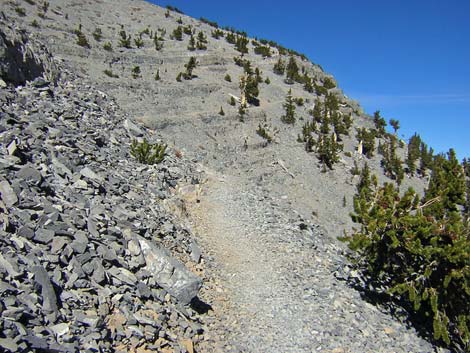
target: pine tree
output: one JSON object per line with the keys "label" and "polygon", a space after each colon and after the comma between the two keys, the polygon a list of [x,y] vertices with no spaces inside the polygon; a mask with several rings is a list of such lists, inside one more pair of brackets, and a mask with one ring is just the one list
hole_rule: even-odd
{"label": "pine tree", "polygon": [[283,106],[285,109],[285,114],[281,117],[281,121],[287,124],[294,124],[296,120],[295,115],[295,107],[294,100],[292,96],[292,92],[291,89],[289,89],[285,102]]}
{"label": "pine tree", "polygon": [[194,36],[191,34],[189,41],[188,48],[187,46],[188,50],[192,51],[196,50],[196,44]]}
{"label": "pine tree", "polygon": [[356,137],[358,141],[362,141],[363,147],[363,151],[361,152],[369,158],[372,158],[374,154],[375,148],[375,131],[373,130],[362,127],[362,128],[357,129],[357,133]]}
{"label": "pine tree", "polygon": [[466,180],[463,168],[458,161],[454,150],[451,148],[447,154],[447,158],[443,154],[435,156],[430,182],[423,202],[430,202],[438,197],[438,202],[434,202],[425,209],[425,214],[440,219],[444,218],[449,212],[457,212],[460,206],[465,206],[466,196]]}
{"label": "pine tree", "polygon": [[193,72],[193,71],[196,67],[198,63],[195,57],[190,57],[190,58],[187,64],[184,65],[186,69],[186,71],[183,75],[183,77],[187,80],[189,80],[193,78],[194,77]]}
{"label": "pine tree", "polygon": [[201,30],[198,34],[198,38],[196,47],[197,47],[198,50],[206,50],[207,48],[207,39],[203,32]]}
{"label": "pine tree", "polygon": [[273,68],[273,72],[278,75],[284,75],[285,71],[285,62],[281,59],[283,58],[279,58],[277,62],[276,63]]}
{"label": "pine tree", "polygon": [[391,119],[390,118],[389,123],[392,127],[394,130],[395,135],[396,135],[398,130],[399,130],[400,126],[399,121],[395,119]]}
{"label": "pine tree", "polygon": [[286,68],[286,77],[285,82],[289,84],[293,84],[298,79],[299,73],[299,69],[295,59],[293,56],[290,56],[289,61]]}
{"label": "pine tree", "polygon": [[379,138],[384,136],[386,132],[385,127],[386,129],[387,124],[384,118],[380,116],[380,110],[379,112],[378,110],[374,112],[373,120],[377,134],[377,138],[378,136]]}
{"label": "pine tree", "polygon": [[331,171],[335,163],[339,162],[339,154],[342,150],[343,146],[337,142],[337,138],[334,132],[330,134],[320,134],[316,143],[317,149],[317,155],[319,159],[323,166],[323,171],[326,171],[327,166]]}
{"label": "pine tree", "polygon": [[420,149],[422,141],[419,135],[415,133],[409,140],[408,146],[407,149],[407,157],[405,161],[406,164],[408,169],[408,172],[413,176],[416,171],[416,162],[420,157]]}

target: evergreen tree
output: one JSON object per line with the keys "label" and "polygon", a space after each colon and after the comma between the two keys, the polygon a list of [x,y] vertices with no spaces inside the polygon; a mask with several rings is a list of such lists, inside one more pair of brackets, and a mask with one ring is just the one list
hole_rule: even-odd
{"label": "evergreen tree", "polygon": [[438,202],[434,202],[425,208],[425,214],[439,219],[443,218],[451,212],[455,212],[459,210],[459,206],[464,206],[466,199],[466,180],[463,168],[458,161],[454,150],[451,148],[447,154],[447,159],[443,154],[435,156],[430,182],[423,202],[431,202],[431,200],[438,200]]}
{"label": "evergreen tree", "polygon": [[378,110],[374,112],[373,120],[377,134],[377,137],[382,137],[385,135],[386,131],[385,129],[387,125],[385,120],[384,118],[380,116],[380,110],[379,112]]}
{"label": "evergreen tree", "polygon": [[198,33],[197,44],[196,46],[198,50],[206,50],[207,48],[207,39],[204,33],[204,32],[201,31]]}
{"label": "evergreen tree", "polygon": [[303,78],[304,84],[304,90],[310,93],[313,93],[314,91],[314,87],[312,78],[306,73],[305,73]]}
{"label": "evergreen tree", "polygon": [[182,26],[178,26],[172,33],[172,35],[171,37],[176,40],[181,41],[183,40],[183,30]]}
{"label": "evergreen tree", "polygon": [[281,59],[283,58],[279,58],[277,62],[276,63],[273,68],[273,72],[278,75],[284,75],[286,66],[285,67],[285,62]]}
{"label": "evergreen tree", "polygon": [[395,119],[391,119],[390,118],[389,123],[392,127],[394,130],[395,135],[396,135],[398,130],[399,130],[400,126],[399,121]]}
{"label": "evergreen tree", "polygon": [[433,155],[434,153],[432,148],[427,149],[429,148],[428,147],[424,142],[421,142],[420,153],[420,161],[421,159],[420,167],[420,171],[421,175],[425,176],[427,170],[432,168],[433,162]]}
{"label": "evergreen tree", "polygon": [[196,42],[194,36],[191,34],[189,41],[188,48],[187,46],[188,50],[192,51],[196,50]]}
{"label": "evergreen tree", "polygon": [[237,36],[235,46],[236,50],[243,54],[247,54],[248,53],[248,49],[247,44],[248,46],[249,40],[244,36]]}
{"label": "evergreen tree", "polygon": [[289,84],[293,84],[298,79],[299,73],[299,69],[295,59],[293,56],[290,56],[289,61],[286,68],[286,77],[285,82]]}
{"label": "evergreen tree", "polygon": [[323,167],[323,171],[326,171],[327,166],[330,170],[333,169],[333,165],[339,161],[339,154],[342,150],[343,146],[337,142],[337,138],[334,132],[330,134],[320,134],[317,141],[317,155]]}
{"label": "evergreen tree", "polygon": [[357,133],[356,137],[358,141],[362,141],[363,147],[362,153],[368,157],[369,158],[373,157],[375,149],[375,131],[373,130],[362,127],[362,128],[357,129]]}
{"label": "evergreen tree", "polygon": [[285,102],[283,106],[285,109],[285,113],[286,114],[281,117],[281,121],[287,124],[294,124],[296,120],[295,115],[295,107],[294,100],[292,96],[292,92],[291,89],[289,89]]}
{"label": "evergreen tree", "polygon": [[317,98],[315,101],[313,110],[312,111],[312,115],[314,119],[317,123],[321,123],[323,116],[323,106],[321,101]]}
{"label": "evergreen tree", "polygon": [[416,162],[420,157],[420,149],[422,141],[419,135],[415,133],[409,140],[408,146],[407,149],[407,157],[405,161],[406,164],[408,169],[408,172],[413,176],[416,171]]}
{"label": "evergreen tree", "polygon": [[358,250],[360,255],[358,266],[362,269],[367,288],[388,293],[392,298],[397,299],[422,319],[434,333],[434,338],[448,345],[453,341],[465,349],[470,344],[470,316],[468,310],[470,299],[470,260],[469,256],[470,248],[469,227],[463,223],[456,205],[461,202],[461,191],[447,193],[447,191],[461,188],[461,169],[452,150],[446,156],[438,156],[432,182],[422,201],[413,189],[409,189],[403,194],[391,184],[385,184],[381,187],[358,186],[358,193],[354,198],[354,212],[351,216],[354,222],[360,223],[361,229],[342,239],[349,242],[350,248]]}
{"label": "evergreen tree", "polygon": [[193,71],[196,67],[198,63],[195,57],[190,57],[190,58],[187,64],[184,65],[186,69],[186,71],[183,75],[183,77],[187,80],[189,80],[193,78],[194,77],[193,72]]}
{"label": "evergreen tree", "polygon": [[397,185],[400,185],[404,177],[404,171],[402,165],[402,161],[397,157],[396,150],[396,146],[397,140],[395,136],[391,136],[386,144],[383,145],[381,149],[384,157],[381,162],[381,164],[384,170],[385,175],[386,175],[397,182]]}

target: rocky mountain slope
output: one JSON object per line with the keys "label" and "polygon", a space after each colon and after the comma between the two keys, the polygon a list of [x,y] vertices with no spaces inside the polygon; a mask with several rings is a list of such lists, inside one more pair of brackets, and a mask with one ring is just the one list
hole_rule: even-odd
{"label": "rocky mountain slope", "polygon": [[[281,49],[271,46],[272,57],[257,55],[251,39],[243,56],[225,37],[214,38],[212,25],[141,1],[16,0],[2,2],[3,73],[2,104],[2,204],[4,221],[0,264],[2,268],[3,330],[0,345],[8,350],[48,349],[58,351],[159,351],[176,352],[217,351],[432,352],[435,348],[399,319],[367,303],[343,281],[351,275],[342,244],[335,239],[353,226],[349,218],[357,177],[350,170],[367,162],[381,180],[389,180],[382,173],[379,157],[368,158],[357,152],[356,128],[373,126],[371,119],[337,88],[323,88],[338,99],[341,116],[351,115],[353,123],[348,135],[342,136],[343,152],[333,170],[323,171],[314,152],[309,154],[297,139],[316,99],[325,100],[317,91],[307,92],[300,83],[289,84],[272,70],[279,58],[290,59]],[[260,71],[259,104],[249,106],[243,122],[239,119],[238,104],[230,105],[231,96],[240,97],[239,79],[245,72],[233,59],[247,60]],[[163,163],[151,167],[137,163],[129,153],[131,140],[145,138],[171,146]],[[320,87],[331,78],[320,67],[296,55],[297,64]],[[287,91],[305,103],[296,107],[297,121],[294,125],[281,123]],[[206,49],[188,50],[191,35],[182,33],[182,41],[172,37],[179,26],[207,38]],[[192,56],[198,61],[191,80],[176,80]],[[420,190],[426,184],[422,178],[406,176],[402,184]],[[268,145],[255,131],[265,123],[275,140]],[[196,239],[202,244],[202,263]],[[403,160],[406,151],[397,149]]]}

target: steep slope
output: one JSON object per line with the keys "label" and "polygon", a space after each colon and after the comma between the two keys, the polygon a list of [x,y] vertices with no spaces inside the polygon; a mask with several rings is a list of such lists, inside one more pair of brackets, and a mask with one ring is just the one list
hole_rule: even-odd
{"label": "steep slope", "polygon": [[[298,337],[299,346],[308,352],[312,346],[327,351],[407,351],[410,346],[416,351],[431,351],[433,347],[417,338],[415,333],[368,305],[333,275],[335,271],[346,266],[341,244],[335,238],[352,227],[349,215],[357,177],[350,174],[355,162],[360,166],[366,161],[382,180],[388,180],[381,171],[379,157],[367,158],[357,152],[356,127],[373,127],[371,120],[362,113],[358,104],[350,100],[337,88],[326,89],[339,100],[339,111],[344,115],[352,114],[353,123],[348,136],[343,136],[344,152],[333,170],[324,173],[315,154],[305,152],[305,145],[296,141],[304,123],[310,119],[309,112],[317,98],[325,102],[325,95],[307,92],[300,83],[286,84],[285,77],[273,73],[273,67],[281,56],[286,62],[290,58],[271,46],[273,56],[266,58],[255,54],[252,41],[242,58],[261,71],[259,106],[250,106],[243,123],[239,120],[238,107],[229,104],[231,95],[240,97],[239,79],[245,70],[234,62],[234,57],[240,58],[240,52],[223,38],[211,38],[213,27],[189,17],[140,1],[111,0],[89,1],[50,1],[47,11],[39,1],[5,2],[0,7],[9,21],[23,28],[45,44],[62,65],[116,99],[117,104],[135,121],[142,123],[158,134],[162,139],[207,170],[227,180],[225,184],[207,182],[201,204],[188,202],[194,214],[194,226],[199,232],[206,251],[213,254],[214,266],[202,294],[222,318],[227,315],[227,323],[216,322],[208,331],[229,332],[227,341],[220,337],[207,340],[205,350],[212,351],[212,345],[235,351],[254,351],[259,343],[267,351],[280,347],[283,352],[294,348]],[[191,26],[197,36],[201,30],[208,39],[207,50],[188,51],[190,35],[183,34],[181,41],[169,38],[173,31],[180,26]],[[291,89],[294,97],[303,97],[305,104],[297,107],[297,122],[293,125],[282,124],[286,94]],[[298,65],[313,78],[316,84],[323,86],[328,75],[317,66],[295,55]],[[175,80],[192,55],[199,61],[192,80]],[[217,281],[227,292],[222,297],[230,303],[227,313],[223,313],[216,296],[209,288]],[[255,130],[264,122],[275,135],[274,142],[266,146]],[[407,176],[402,184],[420,190],[425,186],[422,179]],[[240,276],[252,266],[255,270],[252,282],[228,277],[228,273]],[[315,255],[324,264],[330,255],[339,259],[313,273]],[[121,30],[132,36],[130,48],[120,47]],[[156,50],[152,36],[155,32],[164,37],[162,49]],[[279,295],[272,307],[261,298],[273,291]],[[339,313],[346,304],[361,308],[353,315]],[[293,332],[316,321],[315,328],[296,337]],[[271,340],[260,331],[270,321]],[[307,272],[300,278],[290,278],[296,269]],[[284,256],[283,250],[294,253],[285,262],[278,259]],[[232,262],[223,254],[238,254],[239,260]],[[282,314],[281,301],[294,306]],[[311,242],[325,243],[316,254]],[[310,290],[318,294],[305,299],[301,292]],[[259,311],[250,320],[249,311],[259,304]],[[334,332],[333,326],[344,320],[344,328]],[[275,214],[276,221],[263,221],[268,214]],[[99,41],[92,36],[98,27],[101,32]],[[134,39],[142,38],[142,47],[138,49]],[[346,347],[352,339],[357,340],[357,346]],[[267,276],[274,265],[276,277]],[[323,316],[313,318],[318,310],[323,310]],[[103,48],[106,43],[111,43],[112,51]],[[382,338],[374,342],[369,342],[374,335]],[[288,290],[282,286],[286,282],[292,281]],[[402,160],[406,150],[398,148]],[[14,10],[23,7],[25,16]],[[278,339],[286,331],[285,342]],[[307,229],[306,235],[299,231],[299,227]],[[293,326],[282,326],[291,319]],[[336,310],[338,317],[334,318],[331,310]],[[354,326],[353,334],[345,329]],[[218,242],[213,238],[223,233]],[[261,297],[252,296],[260,290]],[[299,312],[306,315],[302,322]],[[158,70],[160,80],[154,80]],[[222,106],[225,115],[218,114]],[[231,82],[224,79],[229,73]],[[260,230],[264,223],[270,226]],[[336,298],[335,291],[343,293]],[[234,183],[230,188],[222,186]]]}

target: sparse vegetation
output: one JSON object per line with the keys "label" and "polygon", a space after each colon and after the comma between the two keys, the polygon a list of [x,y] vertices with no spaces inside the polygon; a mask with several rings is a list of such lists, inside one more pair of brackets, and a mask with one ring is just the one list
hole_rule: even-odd
{"label": "sparse vegetation", "polygon": [[17,6],[15,7],[15,11],[19,16],[23,17],[26,16],[26,11],[23,7]]}
{"label": "sparse vegetation", "polygon": [[137,48],[142,48],[144,45],[143,39],[141,37],[137,37],[134,39],[134,43]]}
{"label": "sparse vegetation", "polygon": [[295,109],[294,100],[292,96],[292,91],[290,88],[286,96],[285,102],[283,106],[285,109],[285,114],[281,117],[281,121],[287,124],[294,124],[296,120],[295,115]]}
{"label": "sparse vegetation", "polygon": [[98,27],[97,27],[92,34],[95,40],[99,42],[101,41],[102,37],[102,30]]}
{"label": "sparse vegetation", "polygon": [[77,37],[77,39],[76,44],[83,47],[88,48],[90,48],[90,45],[85,35],[82,31],[82,25],[80,24],[79,26],[74,32]]}
{"label": "sparse vegetation", "polygon": [[113,50],[112,45],[110,42],[106,42],[105,44],[104,42],[103,48],[104,50],[112,52],[111,51]]}
{"label": "sparse vegetation", "polygon": [[224,78],[224,80],[228,82],[232,82],[231,76],[227,73]]}
{"label": "sparse vegetation", "polygon": [[129,49],[132,48],[131,45],[131,35],[127,35],[126,31],[123,28],[119,33],[120,37],[119,46],[122,47]]}
{"label": "sparse vegetation", "polygon": [[172,34],[170,36],[171,39],[176,39],[174,40],[182,41],[183,39],[183,30],[182,26],[178,26],[177,28],[173,30]]}
{"label": "sparse vegetation", "polygon": [[39,24],[36,19],[34,19],[31,24],[31,26],[36,27],[34,28],[38,28],[40,27]]}
{"label": "sparse vegetation", "polygon": [[131,145],[130,152],[132,156],[138,160],[138,162],[151,165],[161,163],[164,159],[166,153],[167,145],[158,143],[154,144],[149,143],[145,138],[142,142],[138,142],[137,140],[133,140]]}
{"label": "sparse vegetation", "polygon": [[109,69],[106,69],[102,72],[104,72],[104,74],[111,78],[119,78],[119,75],[113,73],[113,71]]}
{"label": "sparse vegetation", "polygon": [[222,30],[218,29],[211,31],[211,36],[216,39],[220,39],[219,38],[224,36],[224,32]]}
{"label": "sparse vegetation", "polygon": [[470,260],[468,255],[470,251],[469,224],[463,221],[461,209],[465,202],[465,177],[463,168],[457,161],[454,150],[450,150],[447,156],[439,155],[423,199],[412,189],[408,189],[404,194],[388,182],[379,187],[376,182],[371,182],[370,172],[362,177],[354,203],[353,221],[360,224],[361,228],[343,239],[347,241],[352,249],[357,250],[360,255],[358,266],[363,272],[370,288],[387,295],[390,300],[395,300],[403,305],[434,334],[435,339],[447,345],[457,344],[466,350],[470,342],[470,316],[468,312],[468,304],[470,300]]}
{"label": "sparse vegetation", "polygon": [[225,114],[225,113],[222,107],[220,107],[219,114],[219,115],[224,116]]}
{"label": "sparse vegetation", "polygon": [[261,137],[264,141],[263,146],[265,147],[273,141],[273,137],[270,132],[269,129],[268,125],[265,120],[262,125],[260,122],[256,131],[257,135]]}
{"label": "sparse vegetation", "polygon": [[132,77],[135,79],[139,78],[141,75],[141,70],[139,66],[134,66],[132,69]]}

